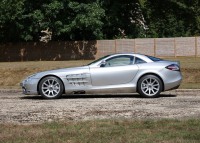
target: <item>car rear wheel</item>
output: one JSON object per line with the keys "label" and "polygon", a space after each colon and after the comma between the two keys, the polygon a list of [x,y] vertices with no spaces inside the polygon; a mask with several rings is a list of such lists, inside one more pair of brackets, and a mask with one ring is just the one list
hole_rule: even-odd
{"label": "car rear wheel", "polygon": [[161,91],[162,91],[163,86],[161,81],[157,76],[153,75],[146,75],[144,76],[139,80],[138,85],[138,91],[141,96],[148,98],[154,98],[159,96]]}
{"label": "car rear wheel", "polygon": [[48,99],[56,99],[60,98],[63,92],[63,85],[60,79],[57,78],[52,76],[48,76],[50,77],[46,77],[41,80],[39,84],[39,91],[43,98]]}

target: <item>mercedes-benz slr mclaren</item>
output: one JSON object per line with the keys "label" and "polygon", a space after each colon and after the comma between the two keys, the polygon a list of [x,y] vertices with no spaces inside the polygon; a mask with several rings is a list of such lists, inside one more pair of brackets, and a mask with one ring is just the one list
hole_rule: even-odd
{"label": "mercedes-benz slr mclaren", "polygon": [[125,54],[114,54],[105,56],[87,65],[78,67],[60,69],[48,71],[40,72],[30,76],[23,80],[21,84],[24,94],[36,94],[41,96],[46,99],[55,99],[59,98],[64,94],[89,94],[106,93],[104,94],[113,93],[139,93],[143,97],[151,98],[159,96],[161,92],[178,88],[181,82],[182,78],[179,62],[165,60],[150,56],[140,54],[130,53]]}

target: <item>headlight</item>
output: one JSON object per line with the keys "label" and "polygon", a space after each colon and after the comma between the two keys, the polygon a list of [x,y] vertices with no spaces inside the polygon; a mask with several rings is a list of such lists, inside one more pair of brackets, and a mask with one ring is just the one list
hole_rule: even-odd
{"label": "headlight", "polygon": [[35,74],[28,76],[25,80],[25,82],[27,82],[34,78],[36,75],[37,74]]}

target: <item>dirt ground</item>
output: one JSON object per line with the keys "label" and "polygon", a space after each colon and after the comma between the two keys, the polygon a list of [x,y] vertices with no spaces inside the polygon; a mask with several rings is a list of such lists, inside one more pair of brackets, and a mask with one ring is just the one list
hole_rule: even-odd
{"label": "dirt ground", "polygon": [[178,119],[193,118],[200,118],[200,90],[180,90],[182,89],[162,93],[159,98],[151,99],[142,98],[137,94],[110,95],[64,95],[62,99],[56,100],[44,100],[39,96],[23,95],[20,90],[10,90],[0,89],[0,123],[12,123],[19,124],[40,123],[48,121],[72,121],[99,119],[157,119],[166,118],[170,119],[174,118]]}

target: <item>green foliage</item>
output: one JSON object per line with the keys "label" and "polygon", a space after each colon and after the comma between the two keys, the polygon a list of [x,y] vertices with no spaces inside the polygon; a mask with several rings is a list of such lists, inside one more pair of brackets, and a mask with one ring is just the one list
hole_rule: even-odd
{"label": "green foliage", "polygon": [[1,0],[0,5],[0,13],[2,16],[0,19],[0,40],[3,42],[10,41],[14,42],[21,41],[38,41],[42,35],[41,31],[44,30],[49,29],[52,33],[53,40],[81,40],[86,39],[90,40],[95,39],[101,39],[103,34],[101,28],[102,30],[103,23],[101,19],[105,16],[104,10],[100,5],[99,1],[85,3],[68,0],[45,0],[41,1],[37,0],[36,1],[28,0],[20,0],[15,1],[7,0]]}
{"label": "green foliage", "polygon": [[162,0],[164,1],[156,0],[125,0],[127,1],[119,0],[86,0],[81,2],[76,0],[34,0],[36,1],[28,0],[0,0],[0,42],[9,42],[32,41],[39,41],[43,35],[42,31],[47,30],[51,32],[52,40],[56,41],[63,40],[89,40],[104,39],[127,38],[156,37],[168,37],[191,36],[200,36],[200,4],[199,0]]}
{"label": "green foliage", "polygon": [[199,24],[200,8],[200,4],[198,0],[189,1],[185,0],[177,0],[179,1],[171,0],[162,0],[164,1],[156,0],[149,0],[145,2],[145,4],[144,9],[143,9],[146,21],[149,29],[147,33],[148,38],[149,37],[171,37],[192,36],[196,36],[200,35],[199,30],[200,32]]}
{"label": "green foliage", "polygon": [[141,9],[141,7],[138,0],[125,0],[127,1],[119,0],[109,0],[111,1],[106,1],[103,3],[103,7],[104,7],[106,12],[106,16],[104,19],[104,30],[103,28],[104,33],[104,37],[105,39],[120,38],[131,38],[144,37],[145,26],[144,24],[143,15]]}
{"label": "green foliage", "polygon": [[83,40],[101,39],[103,34],[101,30],[103,25],[103,23],[101,20],[105,15],[105,13],[103,9],[101,8],[100,3],[96,2],[89,3],[69,2],[68,7],[69,11],[71,12],[68,17],[62,17],[60,20],[64,19],[63,24],[64,22],[63,27],[60,27],[60,33],[58,33],[59,39],[62,39],[62,37],[66,37],[65,35],[67,34],[70,39],[74,40],[78,39],[80,40],[84,39]]}
{"label": "green foliage", "polygon": [[0,41],[14,41],[18,39],[19,39],[19,33],[20,29],[22,29],[24,25],[21,23],[20,22],[24,10],[23,6],[24,4],[24,0],[1,0],[0,3]]}

